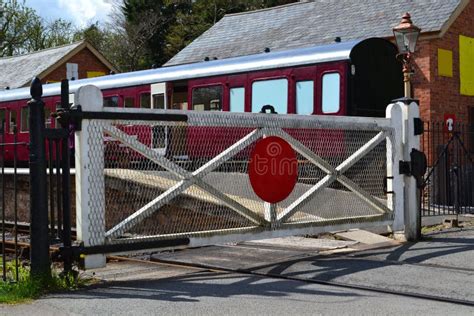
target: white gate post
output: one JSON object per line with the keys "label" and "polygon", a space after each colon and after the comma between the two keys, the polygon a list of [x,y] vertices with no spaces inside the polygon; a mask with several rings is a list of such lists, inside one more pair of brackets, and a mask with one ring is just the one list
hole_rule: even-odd
{"label": "white gate post", "polygon": [[394,213],[394,221],[392,227],[395,236],[403,233],[405,227],[404,200],[404,178],[399,171],[399,161],[403,159],[403,133],[402,135],[404,121],[403,118],[403,103],[397,102],[389,105],[386,110],[386,117],[390,119],[393,130],[392,136],[387,139],[387,205]]}
{"label": "white gate post", "polygon": [[[418,239],[421,231],[420,223],[419,196],[419,192],[415,177],[408,175],[404,175],[405,189],[405,238],[412,241]],[[404,148],[403,149],[403,160],[410,163],[411,159],[410,152],[414,149],[420,150],[420,136],[415,134],[415,124],[414,119],[419,117],[419,107],[417,103],[412,100],[407,100],[403,107],[404,126],[403,131]]]}
{"label": "white gate post", "polygon": [[[91,120],[87,119],[82,119],[81,130],[75,132],[75,162],[76,174],[75,178],[76,186],[76,219],[77,237],[78,241],[83,241],[85,247],[105,244],[105,194],[104,171],[104,139],[102,129],[97,126],[91,129]],[[100,89],[91,85],[80,87],[75,95],[74,103],[76,106],[80,105],[83,111],[102,111],[103,107],[103,98]],[[84,269],[104,267],[106,263],[106,257],[102,254],[95,255],[86,255],[84,262]],[[99,146],[91,146],[95,144]]]}

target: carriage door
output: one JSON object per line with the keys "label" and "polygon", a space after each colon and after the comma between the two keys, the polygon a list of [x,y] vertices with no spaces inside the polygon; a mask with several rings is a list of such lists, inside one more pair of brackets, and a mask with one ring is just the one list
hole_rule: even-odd
{"label": "carriage door", "polygon": [[[156,125],[151,127],[152,129],[152,137],[151,142],[152,148],[160,154],[165,156],[167,147],[169,135],[170,132],[168,127]],[[163,110],[167,109],[166,83],[157,83],[151,85],[151,108]]]}

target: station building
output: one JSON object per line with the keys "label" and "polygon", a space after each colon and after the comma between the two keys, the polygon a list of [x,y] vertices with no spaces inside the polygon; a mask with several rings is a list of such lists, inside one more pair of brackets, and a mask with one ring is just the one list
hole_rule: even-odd
{"label": "station building", "polygon": [[29,86],[33,77],[39,77],[43,84],[58,82],[64,79],[68,79],[72,80],[96,77],[110,74],[112,72],[117,72],[117,69],[98,51],[87,41],[80,41],[75,43],[16,56],[0,58],[0,90],[5,89],[12,89]]}
{"label": "station building", "polygon": [[363,1],[343,0],[335,1],[315,0],[297,2],[292,4],[255,11],[227,15],[167,62],[166,66],[198,62],[211,59],[220,59],[262,53],[270,51],[280,51],[372,37],[381,37],[393,40],[392,29],[400,23],[401,17],[405,12],[410,12],[414,24],[421,28],[422,32],[418,41],[412,80],[413,97],[419,100],[422,119],[426,121],[437,121],[444,120],[446,116],[454,116],[458,122],[474,124],[474,0],[437,0],[423,1],[401,0],[367,0]]}

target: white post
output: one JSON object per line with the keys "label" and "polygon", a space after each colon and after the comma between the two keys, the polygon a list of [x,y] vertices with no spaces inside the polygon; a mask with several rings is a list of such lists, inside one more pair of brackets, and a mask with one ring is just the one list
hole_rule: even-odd
{"label": "white post", "polygon": [[[421,230],[419,218],[420,218],[419,201],[419,192],[415,177],[406,175],[404,176],[405,190],[405,236],[407,240],[418,240]],[[403,107],[403,116],[404,120],[403,137],[404,142],[403,155],[403,160],[407,162],[411,161],[410,152],[411,154],[412,149],[420,150],[420,135],[416,136],[415,133],[414,118],[419,118],[419,108],[417,103],[412,101],[408,101]]]}
{"label": "white post", "polygon": [[[77,237],[78,241],[83,241],[85,247],[105,244],[105,194],[104,171],[104,144],[102,128],[97,125],[92,128],[92,121],[85,118],[82,122],[81,130],[75,132],[76,203],[76,219]],[[100,89],[91,85],[80,87],[75,95],[74,104],[81,106],[83,111],[102,111],[103,107],[103,98]],[[106,263],[106,257],[102,254],[96,255],[87,255],[84,260],[84,268],[88,269],[104,267]]]}
{"label": "white post", "polygon": [[399,161],[403,159],[403,137],[402,133],[404,121],[403,118],[403,103],[398,102],[389,105],[386,110],[386,117],[390,119],[393,130],[392,136],[387,139],[387,191],[390,192],[387,196],[387,205],[394,213],[394,222],[392,226],[392,230],[395,236],[403,235],[405,225],[404,202],[404,178],[399,171]]}

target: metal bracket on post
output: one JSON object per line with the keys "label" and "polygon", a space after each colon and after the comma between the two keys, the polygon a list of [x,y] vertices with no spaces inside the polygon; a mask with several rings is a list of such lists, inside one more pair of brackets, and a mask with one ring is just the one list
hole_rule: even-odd
{"label": "metal bracket on post", "polygon": [[414,136],[421,135],[424,133],[424,122],[420,118],[416,117],[414,119],[413,117],[414,129]]}
{"label": "metal bracket on post", "polygon": [[409,161],[401,161],[403,160],[399,161],[399,174],[402,174],[407,176],[411,176],[411,162]]}

